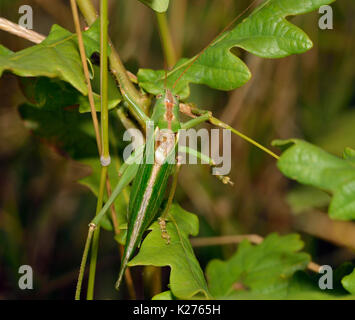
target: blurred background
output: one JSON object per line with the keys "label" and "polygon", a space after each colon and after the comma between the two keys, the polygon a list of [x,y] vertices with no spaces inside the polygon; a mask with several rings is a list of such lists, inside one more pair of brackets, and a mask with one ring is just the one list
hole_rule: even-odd
{"label": "blurred background", "polygon": [[[94,213],[96,199],[89,189],[74,182],[90,173],[87,168],[60,154],[56,148],[35,136],[24,125],[17,108],[25,99],[16,76],[5,73],[0,80],[0,299],[72,299],[87,230],[87,225]],[[346,0],[333,3],[334,30],[322,30],[318,28],[319,13],[315,12],[292,18],[292,22],[302,28],[314,42],[314,48],[307,53],[278,60],[262,59],[238,50],[234,50],[247,64],[254,76],[244,87],[230,92],[221,92],[202,86],[191,85],[192,93],[188,100],[202,108],[212,110],[216,116],[264,145],[269,146],[273,139],[302,138],[340,157],[345,146],[355,148],[355,40],[355,1]],[[232,178],[235,187],[225,186],[212,176],[207,166],[184,166],[181,172],[176,200],[185,209],[197,214],[200,219],[200,237],[242,234],[257,234],[263,236],[275,231],[281,233],[299,232],[314,262],[337,267],[345,261],[355,261],[355,223],[331,221],[326,214],[329,197],[320,191],[300,186],[282,177],[275,164],[275,160],[237,137],[232,137]],[[110,35],[128,70],[134,73],[140,68],[165,68],[155,14],[150,9],[137,1],[110,1]],[[176,51],[179,57],[191,57],[204,47],[240,12],[250,3],[246,0],[171,0],[168,15]],[[0,16],[15,22],[19,20],[18,7],[23,4],[31,4],[34,14],[34,30],[47,36],[54,22],[74,32],[69,1],[53,0],[0,0]],[[129,297],[125,291],[117,293],[113,288],[120,262],[117,247],[110,232],[103,231],[101,235],[98,268],[95,291],[96,299],[111,299]],[[236,250],[236,245],[196,247],[196,253],[203,269],[211,258],[227,259]],[[154,292],[165,290],[169,272],[164,268],[162,288],[158,285],[144,292],[143,288],[151,270],[132,269],[138,298],[150,298]],[[19,290],[18,285],[18,267],[24,264],[32,265],[34,272],[34,290]],[[16,52],[33,44],[0,30],[0,43]]]}

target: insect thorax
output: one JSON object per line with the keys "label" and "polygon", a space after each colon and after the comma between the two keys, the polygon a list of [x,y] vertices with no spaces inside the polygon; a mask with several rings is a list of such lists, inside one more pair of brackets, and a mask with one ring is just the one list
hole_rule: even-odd
{"label": "insect thorax", "polygon": [[173,131],[173,132],[177,132],[180,128],[179,115],[179,102],[176,96],[173,95],[169,89],[165,89],[165,94],[156,96],[156,102],[153,109],[152,120],[154,121],[154,125],[159,127],[161,129],[169,129]]}

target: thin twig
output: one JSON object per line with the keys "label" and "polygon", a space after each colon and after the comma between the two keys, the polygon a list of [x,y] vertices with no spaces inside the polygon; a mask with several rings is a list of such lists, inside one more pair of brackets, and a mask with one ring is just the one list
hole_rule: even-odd
{"label": "thin twig", "polygon": [[102,149],[101,142],[99,125],[95,106],[93,94],[90,78],[89,72],[87,64],[87,59],[81,30],[78,11],[75,0],[71,0],[71,5],[73,16],[74,23],[76,31],[78,38],[79,49],[86,82],[88,89],[88,96],[91,109],[91,113],[95,134],[98,150],[100,155]]}
{"label": "thin twig", "polygon": [[30,30],[27,29],[23,27],[4,18],[0,18],[0,30],[1,30],[5,31],[32,42],[37,44],[41,42],[45,39],[45,36],[34,31]]}
{"label": "thin twig", "polygon": [[329,215],[325,213],[318,210],[311,210],[293,216],[293,224],[296,230],[301,231],[329,242],[334,243],[339,246],[345,247],[351,250],[355,250],[355,223],[350,221],[332,220]]}

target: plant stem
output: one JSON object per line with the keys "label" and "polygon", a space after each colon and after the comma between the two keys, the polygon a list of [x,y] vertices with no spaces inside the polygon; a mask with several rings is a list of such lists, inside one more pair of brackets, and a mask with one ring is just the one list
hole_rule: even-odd
{"label": "plant stem", "polygon": [[156,13],[157,20],[164,54],[168,69],[172,68],[176,63],[176,55],[173,43],[168,24],[166,13]]}
{"label": "plant stem", "polygon": [[[111,48],[111,52],[109,57],[110,65],[110,70],[117,80],[120,86],[122,94],[128,105],[130,111],[141,124],[145,120],[141,118],[137,111],[143,111],[147,114],[149,107],[150,103],[150,99],[145,95],[139,93],[139,92],[132,83],[129,78],[121,60],[117,52],[109,39],[109,44]],[[88,24],[91,25],[97,18],[97,14],[95,9],[90,0],[76,0],[80,10]]]}
{"label": "plant stem", "polygon": [[123,107],[120,107],[116,109],[116,111],[117,115],[121,121],[123,125],[126,130],[131,129],[137,129],[137,127],[133,121],[127,116]]}
{"label": "plant stem", "polygon": [[43,41],[46,37],[43,35],[31,30],[29,30],[4,18],[0,17],[0,30],[2,30],[6,32],[8,32],[22,38],[37,44]]}
{"label": "plant stem", "polygon": [[88,234],[86,241],[81,263],[77,283],[75,296],[75,300],[80,300],[81,289],[83,277],[85,272],[85,268],[88,254],[93,233],[95,229],[95,225],[91,224],[90,223]]}
{"label": "plant stem", "polygon": [[110,164],[109,144],[108,119],[108,49],[108,0],[101,0],[100,15],[101,30],[100,33],[100,82],[101,88],[100,92],[101,98],[101,126],[102,142],[101,165],[106,166]]}
{"label": "plant stem", "polygon": [[96,111],[91,84],[89,72],[87,64],[87,59],[81,31],[80,26],[79,16],[75,0],[71,0],[71,6],[73,17],[75,27],[78,38],[79,49],[83,68],[87,86],[88,90],[88,96],[91,109],[91,113],[95,134],[99,154],[101,154],[101,149],[102,149],[100,137],[100,132],[98,120],[97,116]]}
{"label": "plant stem", "polygon": [[[108,21],[104,18],[104,22],[100,44],[101,48],[101,60],[103,64],[100,71],[106,74],[101,75],[101,85],[102,109],[105,112],[101,112],[102,130],[102,143],[101,145],[100,130],[95,129],[99,154],[104,157],[104,160],[109,158],[108,118],[107,98],[107,84],[108,70],[107,65]],[[88,286],[87,299],[93,299],[94,291],[94,286],[96,266],[98,248],[99,234],[99,230],[98,228],[94,235],[92,253],[90,264],[89,284]],[[90,25],[98,18],[95,10],[90,1],[85,1],[77,0],[79,6],[89,25]],[[80,298],[81,285],[86,263],[88,251],[89,250],[92,237],[93,230],[92,230],[87,240],[85,249],[84,250],[78,282],[78,297]],[[106,169],[102,168],[100,187],[98,198],[96,214],[99,212],[102,206],[103,198],[103,177],[108,175],[104,172],[108,168],[105,166]],[[125,274],[130,294],[133,299],[135,298],[135,292],[131,275],[128,269]],[[113,202],[110,207],[111,211],[112,220],[114,227],[115,234],[119,234],[119,227]],[[108,196],[109,198],[111,194],[111,187],[109,179],[105,179]],[[86,63],[85,50],[81,50],[81,54],[83,66],[87,66]],[[88,85],[88,89],[89,93],[92,92],[90,79],[86,77]],[[81,35],[79,23],[76,23],[77,33]],[[100,11],[107,17],[107,7]],[[74,4],[75,4],[75,0],[71,0]],[[96,111],[94,107],[95,113],[96,117]],[[135,89],[133,85],[131,86]],[[90,225],[95,226],[95,224]]]}
{"label": "plant stem", "polygon": [[[79,16],[75,0],[71,0],[71,5],[76,32],[78,36],[78,41],[81,59],[88,90],[88,95],[91,109],[91,113],[98,149],[100,156],[102,151],[102,145],[100,137],[100,132],[93,96],[90,78],[87,63],[86,55],[80,27]],[[99,235],[99,228],[93,233],[93,228],[90,227],[89,232],[84,251],[78,280],[76,298],[80,299],[81,286],[87,258],[88,252],[93,234],[94,242],[92,247],[89,278],[89,285],[87,295],[88,299],[92,298],[94,285],[96,266],[97,254]],[[103,189],[100,180],[100,189],[97,204],[97,212],[101,210],[103,198]],[[106,181],[106,174],[107,168],[101,172],[103,173]]]}
{"label": "plant stem", "polygon": [[[87,300],[92,300],[94,295],[94,287],[96,268],[97,258],[98,252],[98,248],[100,229],[99,225],[97,225],[93,237],[93,241],[91,250],[90,265],[87,294]],[[100,212],[103,202],[103,197],[104,193],[107,174],[107,166],[103,166],[101,169],[101,173],[99,190],[96,211],[96,216]]]}
{"label": "plant stem", "polygon": [[[101,0],[100,4],[100,22],[101,26],[100,33],[100,83],[101,91],[100,89],[101,101],[101,132],[102,142],[101,165],[102,165],[99,191],[96,214],[101,210],[103,202],[103,197],[107,176],[107,168],[111,161],[110,158],[109,147],[108,114],[108,52],[107,48],[108,40],[108,0]],[[100,228],[98,227],[94,233],[92,247],[90,263],[90,268],[88,284],[87,300],[92,300],[94,295],[94,288],[96,269],[99,241]]]}

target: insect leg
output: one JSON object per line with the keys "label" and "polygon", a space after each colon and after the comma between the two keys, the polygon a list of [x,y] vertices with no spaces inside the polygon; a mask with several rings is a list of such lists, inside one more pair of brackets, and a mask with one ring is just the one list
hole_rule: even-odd
{"label": "insect leg", "polygon": [[81,287],[82,282],[86,265],[88,252],[91,244],[93,233],[96,228],[100,223],[105,214],[122,190],[132,181],[136,174],[138,169],[138,165],[134,163],[128,167],[124,174],[123,174],[111,195],[101,210],[90,223],[89,226],[88,235],[86,240],[84,252],[82,257],[77,285],[75,299],[80,299],[80,295]]}
{"label": "insect leg", "polygon": [[[179,153],[187,153],[192,155],[204,162],[208,164],[212,167],[216,167],[216,165],[212,158],[194,149],[182,145],[180,146],[179,147]],[[234,184],[231,180],[229,176],[220,175],[216,175],[216,176],[221,182],[225,184],[229,184],[233,186]]]}
{"label": "insect leg", "polygon": [[181,129],[188,129],[196,126],[201,123],[208,121],[212,115],[210,112],[207,111],[203,114],[202,114],[199,116],[186,122],[181,124]]}
{"label": "insect leg", "polygon": [[[212,116],[212,112],[199,109],[195,106],[181,103],[179,107],[180,111],[185,114],[191,117],[197,117],[187,122],[186,121],[185,125],[190,125],[195,119],[196,123],[195,125],[200,123],[205,119],[211,124],[223,129],[226,129],[237,135],[248,142],[267,153],[276,159],[279,159],[279,156],[267,148],[263,146],[251,138],[218,119]],[[200,118],[202,121],[199,121]]]}
{"label": "insect leg", "polygon": [[127,168],[124,173],[121,177],[119,181],[108,200],[107,201],[100,211],[91,222],[90,225],[96,226],[99,225],[103,217],[109,208],[116,199],[123,189],[132,181],[136,174],[138,169],[138,164],[134,163],[127,167]]}
{"label": "insect leg", "polygon": [[141,145],[143,146],[138,147],[125,161],[121,166],[119,169],[118,174],[120,176],[122,176],[129,166],[133,164],[134,163],[140,163],[140,161],[143,156],[144,149],[145,145]]}

